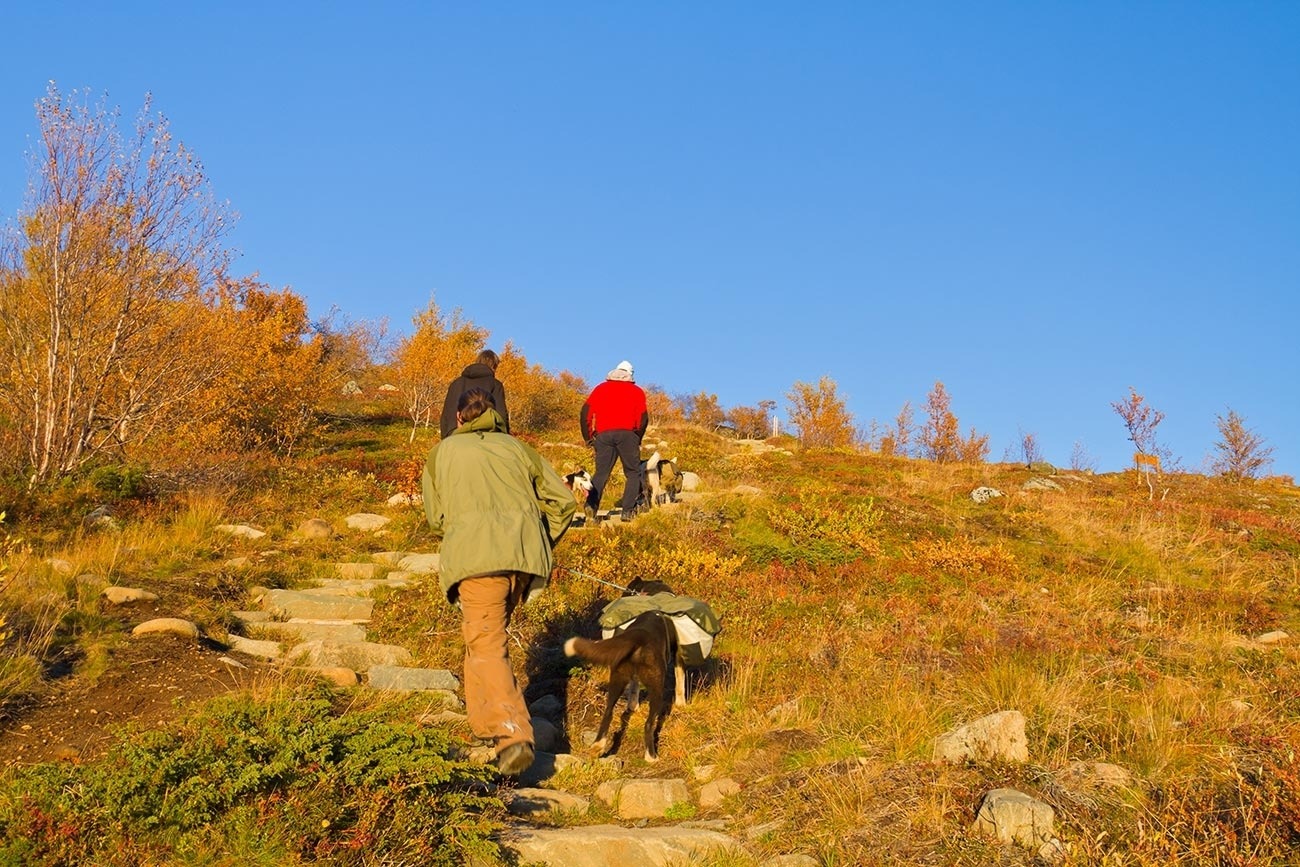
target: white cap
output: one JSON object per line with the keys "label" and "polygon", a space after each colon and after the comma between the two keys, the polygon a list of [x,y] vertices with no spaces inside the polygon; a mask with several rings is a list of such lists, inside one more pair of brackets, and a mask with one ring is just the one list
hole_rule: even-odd
{"label": "white cap", "polygon": [[633,366],[630,361],[622,360],[616,367],[616,369],[626,371],[630,375],[634,374]]}

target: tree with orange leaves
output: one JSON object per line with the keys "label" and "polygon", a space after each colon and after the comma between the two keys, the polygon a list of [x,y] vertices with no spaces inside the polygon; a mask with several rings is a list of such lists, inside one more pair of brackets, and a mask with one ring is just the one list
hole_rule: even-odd
{"label": "tree with orange leaves", "polygon": [[224,207],[213,200],[202,167],[192,152],[173,140],[165,117],[153,115],[147,97],[131,136],[123,137],[117,127],[118,113],[75,93],[64,97],[52,83],[37,107],[39,133],[29,197],[19,221],[20,231],[6,241],[0,268],[0,413],[14,429],[11,441],[21,452],[8,457],[22,465],[33,484],[74,471],[104,452],[126,452],[160,426],[168,424],[213,374],[211,357],[195,349],[204,345],[198,330],[213,306],[230,256],[220,242],[230,222]]}

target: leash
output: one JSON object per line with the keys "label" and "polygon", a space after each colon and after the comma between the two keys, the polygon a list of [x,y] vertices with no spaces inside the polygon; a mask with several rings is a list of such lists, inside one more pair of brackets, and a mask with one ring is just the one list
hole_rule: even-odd
{"label": "leash", "polygon": [[557,567],[569,573],[619,590],[625,593],[630,592],[629,588],[623,586],[585,573],[567,566],[559,566]]}

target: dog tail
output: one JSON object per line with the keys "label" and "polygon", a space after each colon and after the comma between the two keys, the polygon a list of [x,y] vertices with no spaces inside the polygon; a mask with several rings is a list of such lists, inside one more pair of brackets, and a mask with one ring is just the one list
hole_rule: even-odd
{"label": "dog tail", "polygon": [[611,667],[616,666],[642,646],[643,640],[635,634],[623,633],[604,640],[592,640],[580,637],[571,637],[564,644],[565,656],[575,656],[590,662]]}

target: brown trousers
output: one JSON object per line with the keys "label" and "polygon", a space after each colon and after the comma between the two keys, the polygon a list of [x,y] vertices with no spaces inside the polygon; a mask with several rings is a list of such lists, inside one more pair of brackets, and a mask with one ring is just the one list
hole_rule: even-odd
{"label": "brown trousers", "polygon": [[494,741],[498,750],[515,743],[535,743],[527,707],[510,663],[506,628],[511,615],[522,599],[533,577],[517,572],[504,575],[467,578],[458,583],[458,594],[463,616],[462,628],[466,649],[464,668],[464,690],[469,723],[475,736]]}

